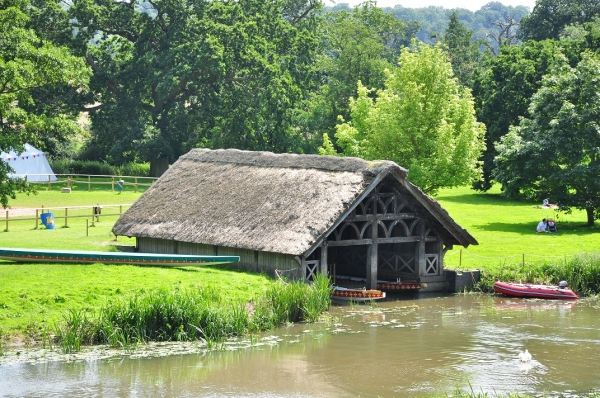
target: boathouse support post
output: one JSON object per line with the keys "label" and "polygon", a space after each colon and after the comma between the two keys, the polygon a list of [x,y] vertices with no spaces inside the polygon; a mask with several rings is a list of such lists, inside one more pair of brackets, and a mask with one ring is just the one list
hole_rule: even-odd
{"label": "boathouse support post", "polygon": [[372,222],[372,242],[369,249],[368,259],[367,280],[367,287],[370,289],[377,289],[377,279],[378,257],[378,224],[376,216]]}
{"label": "boathouse support post", "polygon": [[327,259],[328,251],[327,240],[325,239],[322,244],[321,249],[321,265],[320,263],[321,268],[321,272],[324,276],[328,277],[328,264]]}
{"label": "boathouse support post", "polygon": [[417,251],[418,251],[418,274],[420,278],[426,276],[426,257],[425,236],[426,226],[423,220],[420,224],[420,238]]}

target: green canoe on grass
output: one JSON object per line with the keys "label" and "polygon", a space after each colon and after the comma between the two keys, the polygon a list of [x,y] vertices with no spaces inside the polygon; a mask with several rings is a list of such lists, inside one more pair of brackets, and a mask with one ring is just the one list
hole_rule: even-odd
{"label": "green canoe on grass", "polygon": [[128,252],[75,251],[67,250],[50,250],[18,248],[0,248],[0,259],[22,262],[47,262],[70,263],[111,263],[145,265],[180,266],[214,265],[239,262],[239,256],[186,255]]}

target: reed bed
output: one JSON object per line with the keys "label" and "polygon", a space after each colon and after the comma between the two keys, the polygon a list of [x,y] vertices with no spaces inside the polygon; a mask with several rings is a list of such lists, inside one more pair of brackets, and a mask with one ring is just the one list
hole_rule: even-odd
{"label": "reed bed", "polygon": [[298,282],[286,283],[278,280],[266,293],[264,298],[255,303],[228,301],[217,288],[179,289],[171,290],[161,289],[123,300],[117,300],[106,304],[97,316],[91,316],[83,310],[71,310],[65,315],[63,323],[56,327],[56,341],[65,353],[77,352],[84,344],[104,344],[127,349],[136,344],[154,341],[204,341],[209,347],[227,338],[265,331],[290,322],[314,322],[330,306],[329,289],[329,279],[320,274],[311,285]]}

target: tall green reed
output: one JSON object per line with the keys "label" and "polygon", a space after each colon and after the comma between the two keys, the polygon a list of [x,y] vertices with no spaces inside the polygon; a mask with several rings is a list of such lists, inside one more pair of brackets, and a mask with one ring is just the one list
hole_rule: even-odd
{"label": "tall green reed", "polygon": [[64,316],[65,323],[55,327],[55,333],[59,343],[64,353],[71,353],[79,351],[82,345],[82,344],[91,343],[93,339],[94,329],[93,323],[88,319],[87,314],[84,310],[75,310],[71,309]]}
{"label": "tall green reed", "polygon": [[214,347],[225,338],[268,330],[289,322],[314,321],[329,307],[329,280],[325,277],[317,277],[311,285],[299,282],[284,283],[275,282],[262,298],[256,302],[228,302],[224,294],[213,288],[168,290],[162,289],[107,303],[93,320],[88,319],[84,311],[68,311],[64,324],[56,328],[57,339],[66,352],[78,351],[83,343],[105,343],[128,350],[137,344],[152,341],[203,341],[210,347]]}

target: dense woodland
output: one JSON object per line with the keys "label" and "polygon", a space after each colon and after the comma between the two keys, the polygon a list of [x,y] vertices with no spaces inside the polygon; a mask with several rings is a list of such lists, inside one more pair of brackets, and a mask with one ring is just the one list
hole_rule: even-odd
{"label": "dense woodland", "polygon": [[[476,12],[431,7],[418,9],[380,8],[372,1],[353,8],[343,4],[327,9],[317,0],[232,1],[226,0],[0,0],[0,150],[7,151],[28,142],[43,148],[54,159],[93,160],[119,166],[131,162],[150,162],[152,175],[160,176],[177,157],[196,147],[328,154],[392,160],[411,170],[408,178],[433,195],[439,188],[470,184],[483,192],[498,182],[506,195],[538,200],[549,196],[566,211],[572,208],[586,209],[590,226],[600,215],[600,3],[596,0],[538,0],[533,10],[490,2]],[[16,191],[30,189],[26,180],[8,179],[9,165],[0,161],[0,203],[5,206]]]}

